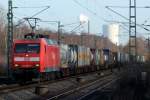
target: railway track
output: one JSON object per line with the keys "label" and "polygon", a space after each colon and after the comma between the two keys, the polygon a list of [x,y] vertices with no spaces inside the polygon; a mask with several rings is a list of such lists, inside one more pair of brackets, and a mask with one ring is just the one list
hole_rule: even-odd
{"label": "railway track", "polygon": [[106,82],[106,84],[103,84],[94,89],[86,94],[81,96],[81,97],[78,98],[78,100],[85,100],[85,98],[89,96],[90,95],[91,95],[96,92],[99,91],[103,90],[104,89],[108,86],[112,84],[121,78],[116,78],[118,79],[112,79]]}
{"label": "railway track", "polygon": [[58,99],[63,100],[82,100],[82,97],[83,99],[86,95],[90,95],[89,94],[94,92],[97,88],[102,88],[106,87],[111,84],[111,83],[116,81],[117,80],[119,79],[116,79],[115,75],[109,74],[107,76],[103,77],[92,82],[86,83],[88,84],[77,86],[79,87],[70,88],[70,90],[66,91],[62,91],[62,93],[60,93],[51,97],[52,96],[46,98],[49,98],[46,100],[60,100]]}
{"label": "railway track", "polygon": [[[31,99],[33,100],[42,99],[47,100],[45,99],[52,100],[67,100],[87,100],[84,98],[89,98],[88,94],[89,95],[90,95],[94,92],[98,90],[98,91],[105,90],[105,87],[109,86],[112,83],[116,81],[118,76],[121,76],[121,74],[127,71],[128,72],[134,72],[136,71],[131,71],[129,70],[133,68],[130,65],[129,69],[125,67],[120,69],[122,70],[118,73],[116,69],[114,69],[114,73],[110,73],[112,72],[109,70],[107,70],[107,76],[106,74],[106,70],[102,72],[105,73],[103,76],[96,74],[103,71],[101,71],[93,72],[75,76],[63,78],[64,79],[60,79],[47,82],[36,83],[30,84],[23,86],[17,86],[18,84],[13,85],[15,86],[9,86],[9,88],[6,86],[5,90],[4,87],[0,88],[0,99],[3,98],[7,98],[2,100],[18,100],[22,99],[23,100],[27,100]],[[47,84],[49,92],[43,95],[39,95],[35,94],[35,87],[39,85]],[[78,77],[80,78],[80,77],[85,79],[87,81],[83,83],[81,83],[76,81],[77,76]],[[8,96],[11,99],[7,99]],[[15,99],[12,99],[13,96]],[[20,99],[16,99],[16,98],[18,98]],[[114,86],[113,84],[112,86]],[[29,97],[28,95],[29,93]],[[86,77],[83,77],[84,76]]]}
{"label": "railway track", "polygon": [[94,74],[102,72],[102,73],[106,72],[106,70],[104,71],[99,71],[88,73],[78,75],[69,77],[62,78],[60,79],[54,80],[43,82],[37,83],[39,82],[35,82],[23,85],[15,84],[10,85],[6,86],[0,87],[0,94],[3,95],[1,94],[6,94],[12,92],[26,89],[36,87],[36,86],[50,84],[55,83],[61,81],[68,80],[72,78],[75,78],[84,76],[92,74]]}

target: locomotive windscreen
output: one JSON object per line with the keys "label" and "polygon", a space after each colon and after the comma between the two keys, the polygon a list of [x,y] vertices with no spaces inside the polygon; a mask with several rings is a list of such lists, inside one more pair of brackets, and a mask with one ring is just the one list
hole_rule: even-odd
{"label": "locomotive windscreen", "polygon": [[39,53],[40,51],[40,45],[38,44],[16,44],[15,47],[15,53]]}

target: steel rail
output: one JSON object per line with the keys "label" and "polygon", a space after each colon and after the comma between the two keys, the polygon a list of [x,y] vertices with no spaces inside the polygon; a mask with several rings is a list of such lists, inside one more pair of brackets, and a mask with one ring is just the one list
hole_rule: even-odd
{"label": "steel rail", "polygon": [[[92,86],[98,82],[101,81],[103,82],[102,80],[108,79],[109,77],[112,78],[112,76],[110,75],[108,75],[104,77],[89,83],[82,86],[76,87],[78,88],[71,89],[68,91],[62,93],[54,96],[50,98],[46,99],[47,100],[52,100],[57,99],[61,97],[63,97],[67,95],[72,94],[76,92],[86,88]],[[104,82],[104,83],[105,83],[106,82]]]}
{"label": "steel rail", "polygon": [[113,80],[109,81],[105,84],[101,86],[98,87],[100,88],[94,89],[94,90],[90,92],[85,95],[82,96],[78,99],[76,100],[81,100],[88,96],[92,94],[98,90],[101,90],[107,87],[113,83],[120,79],[120,77],[116,79],[111,79]]}
{"label": "steel rail", "polygon": [[0,90],[0,94],[4,94],[15,91],[26,89],[35,87],[41,85],[51,84],[54,83],[65,80],[68,80],[72,78],[78,78],[76,77],[86,76],[90,74],[95,74],[99,72],[105,72],[109,70],[103,70],[105,71],[99,70],[101,71],[89,72],[91,73],[78,74],[80,75],[66,77],[54,80],[53,80],[42,82],[38,83],[40,82],[34,83],[33,83],[26,85],[27,84],[23,85],[15,84],[7,86],[1,87]]}

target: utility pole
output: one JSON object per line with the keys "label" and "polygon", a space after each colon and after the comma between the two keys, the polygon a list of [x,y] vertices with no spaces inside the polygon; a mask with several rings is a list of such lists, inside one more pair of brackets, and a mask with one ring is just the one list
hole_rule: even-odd
{"label": "utility pole", "polygon": [[[83,40],[85,35],[86,37],[86,34],[82,34],[80,35],[81,37],[81,43],[80,43],[82,47],[84,45],[84,41]],[[87,35],[91,34],[90,33],[90,21],[88,19],[87,23],[88,27],[87,25],[88,30],[87,31]],[[81,23],[81,25],[82,25],[82,24]],[[95,37],[94,38],[95,40]]]}
{"label": "utility pole", "polygon": [[94,41],[95,49],[97,49],[97,38],[98,38],[95,34],[94,37]]}
{"label": "utility pole", "polygon": [[13,36],[13,13],[12,9],[13,11],[12,0],[9,0],[8,3],[8,11],[7,15],[8,23],[7,39],[7,69],[8,67],[7,72],[8,70],[7,74],[9,78],[11,74],[10,71],[10,67],[12,63],[11,59],[12,57],[12,50]]}
{"label": "utility pole", "polygon": [[148,39],[146,39],[148,42],[147,46],[148,50],[148,59],[150,63],[150,38],[148,36]]}
{"label": "utility pole", "polygon": [[130,62],[134,63],[133,62],[135,63],[136,61],[137,52],[136,39],[136,0],[129,0],[129,56]]}
{"label": "utility pole", "polygon": [[81,36],[80,40],[81,38],[80,45],[83,46],[83,34],[79,35]]}
{"label": "utility pole", "polygon": [[88,19],[88,34],[90,34],[90,21]]}
{"label": "utility pole", "polygon": [[60,44],[61,34],[61,29],[60,31],[61,25],[60,21],[56,22],[58,23],[58,46]]}

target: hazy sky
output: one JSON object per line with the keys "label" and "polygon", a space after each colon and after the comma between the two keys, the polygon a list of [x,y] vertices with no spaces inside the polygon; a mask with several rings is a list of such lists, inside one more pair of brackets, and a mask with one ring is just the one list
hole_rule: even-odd
{"label": "hazy sky", "polygon": [[[79,22],[79,15],[82,14],[83,14],[89,17],[90,25],[90,31],[93,33],[102,33],[102,26],[103,24],[107,24],[109,22],[105,22],[104,19],[107,20],[114,20],[126,22],[128,21],[115,14],[105,8],[105,6],[129,6],[129,0],[13,0],[13,6],[20,7],[31,7],[46,6],[50,6],[50,8],[36,17],[37,17],[43,20],[50,21],[57,20],[61,21],[61,23],[65,25],[66,24],[72,23]],[[19,9],[14,9],[14,16],[21,18],[27,17],[28,16],[29,17],[33,15],[44,8],[32,8],[28,9],[22,8],[17,8]],[[150,24],[150,8],[148,9],[143,9],[139,8],[141,9],[137,9],[137,23],[141,24],[144,23],[145,20],[148,20],[147,24]],[[126,7],[125,9],[119,8],[113,8],[114,10],[127,17],[129,17],[128,12],[129,11]],[[137,6],[150,6],[150,0],[137,0]],[[44,26],[45,27],[57,29],[56,28],[57,25],[53,24],[39,23],[40,27]],[[7,9],[7,0],[0,0],[1,1],[0,3],[3,7],[3,8]],[[65,30],[70,31],[79,24],[76,24],[76,25],[69,27],[64,27]],[[139,35],[140,35],[147,32],[140,28],[138,28]],[[87,30],[87,25],[84,25],[83,30]],[[127,31],[122,29],[123,34],[124,33],[127,33]],[[15,18],[15,20],[19,20],[17,19]]]}

